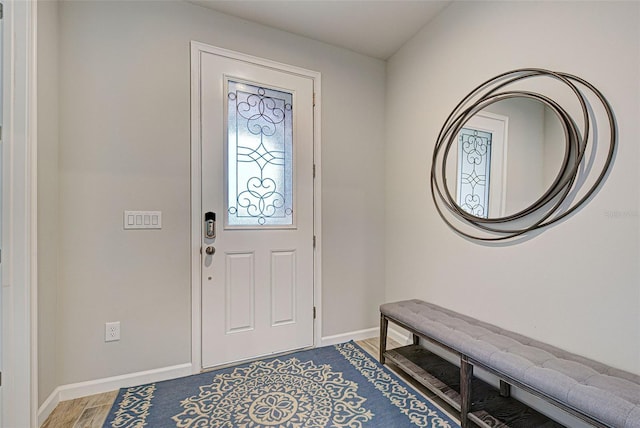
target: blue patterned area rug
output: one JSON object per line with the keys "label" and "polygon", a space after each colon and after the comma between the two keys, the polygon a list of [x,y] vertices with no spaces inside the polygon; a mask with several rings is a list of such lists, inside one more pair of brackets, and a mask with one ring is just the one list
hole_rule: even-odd
{"label": "blue patterned area rug", "polygon": [[270,428],[376,427],[387,428],[424,427],[452,428],[460,426],[452,418],[380,364],[354,342],[304,351],[168,381],[121,389],[103,428],[163,427]]}

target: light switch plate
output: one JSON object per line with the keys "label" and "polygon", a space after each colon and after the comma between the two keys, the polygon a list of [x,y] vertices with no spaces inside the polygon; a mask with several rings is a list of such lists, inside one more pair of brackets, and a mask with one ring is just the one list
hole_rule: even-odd
{"label": "light switch plate", "polygon": [[124,211],[124,229],[162,229],[162,215],[161,211]]}

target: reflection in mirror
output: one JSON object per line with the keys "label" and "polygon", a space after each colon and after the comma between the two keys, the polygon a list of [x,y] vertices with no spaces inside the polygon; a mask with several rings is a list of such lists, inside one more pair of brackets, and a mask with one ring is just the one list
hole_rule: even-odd
{"label": "reflection in mirror", "polygon": [[552,109],[540,101],[524,97],[515,97],[501,100],[487,106],[465,122],[457,137],[456,160],[447,163],[447,182],[451,186],[449,190],[455,196],[458,207],[479,218],[495,218],[508,216],[522,211],[538,200],[550,187],[560,171],[566,148],[565,137],[561,121]]}

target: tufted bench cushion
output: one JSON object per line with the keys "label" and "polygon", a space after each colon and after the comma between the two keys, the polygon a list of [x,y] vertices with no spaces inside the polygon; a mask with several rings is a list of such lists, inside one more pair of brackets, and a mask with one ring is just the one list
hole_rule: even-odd
{"label": "tufted bench cushion", "polygon": [[409,300],[380,305],[381,314],[408,326],[424,336],[429,337],[468,357],[480,365],[512,378],[559,402],[609,426],[619,428],[640,428],[640,376],[616,369],[554,347],[420,300]]}

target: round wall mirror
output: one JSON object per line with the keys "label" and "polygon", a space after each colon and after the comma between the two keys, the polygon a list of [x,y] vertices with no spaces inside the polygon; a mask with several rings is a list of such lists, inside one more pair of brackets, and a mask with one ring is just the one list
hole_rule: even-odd
{"label": "round wall mirror", "polygon": [[[587,201],[599,187],[611,165],[616,143],[616,127],[613,112],[604,96],[590,83],[574,75],[540,69],[520,69],[503,73],[479,85],[460,102],[448,117],[439,134],[433,153],[431,173],[431,190],[436,209],[446,224],[464,237],[485,241],[499,241],[518,237],[554,224],[566,217]],[[571,116],[566,108],[549,94],[542,93],[539,79],[547,79],[568,91],[578,102],[579,115]],[[596,121],[596,107],[605,112],[608,122],[608,138],[599,139],[593,135],[601,128]],[[607,148],[606,157],[599,169],[593,166],[594,153]],[[527,82],[540,91],[527,90]],[[591,180],[584,176],[597,172],[597,176]],[[566,97],[555,94],[566,102]]]}

